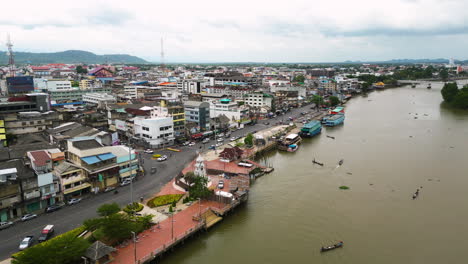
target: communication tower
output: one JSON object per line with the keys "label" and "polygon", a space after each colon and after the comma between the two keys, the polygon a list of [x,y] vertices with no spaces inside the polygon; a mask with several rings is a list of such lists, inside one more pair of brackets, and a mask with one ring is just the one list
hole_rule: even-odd
{"label": "communication tower", "polygon": [[164,53],[163,39],[161,36],[161,68],[163,72],[164,74],[165,72],[165,68]]}
{"label": "communication tower", "polygon": [[6,41],[7,50],[7,55],[9,59],[8,61],[10,76],[13,77],[15,76],[14,56],[13,51],[12,49],[13,45],[11,42],[10,36],[8,33],[7,38],[7,43]]}

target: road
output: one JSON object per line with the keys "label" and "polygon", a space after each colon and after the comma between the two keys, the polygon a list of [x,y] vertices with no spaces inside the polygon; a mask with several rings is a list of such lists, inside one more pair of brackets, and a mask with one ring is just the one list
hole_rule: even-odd
{"label": "road", "polygon": [[[7,229],[0,230],[0,260],[8,258],[14,253],[18,251],[18,247],[20,242],[25,236],[32,235],[37,239],[41,231],[46,225],[51,224],[55,225],[55,235],[60,234],[80,226],[84,220],[98,216],[96,210],[101,204],[115,202],[122,206],[131,202],[131,185],[118,188],[118,195],[112,192],[93,195],[75,205],[70,206],[66,206],[59,210],[48,214],[43,214],[32,220],[25,222],[18,222],[13,226]],[[169,157],[167,161],[163,162],[159,162],[152,160],[150,154],[141,154],[142,162],[146,175],[138,178],[133,184],[133,195],[135,201],[141,197],[148,198],[158,192],[164,185],[175,177],[185,166],[189,162],[194,159],[198,150],[203,150],[207,147],[215,144],[215,140],[212,140],[204,146],[200,142],[193,146],[178,147],[182,152],[174,152],[166,150],[156,152],[159,154],[164,154]],[[248,125],[243,129],[232,132],[230,136],[245,136],[248,132],[258,131],[273,126],[279,121],[289,122],[287,117],[298,117],[302,111],[311,111],[309,106],[293,109],[287,113],[265,121],[261,121],[255,125]],[[158,172],[151,174],[151,167],[156,167]],[[269,122],[269,125],[265,125],[264,122]]]}

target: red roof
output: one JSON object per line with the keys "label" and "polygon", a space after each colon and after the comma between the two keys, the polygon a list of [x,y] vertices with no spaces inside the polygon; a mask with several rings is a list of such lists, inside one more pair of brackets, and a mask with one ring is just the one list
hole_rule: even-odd
{"label": "red roof", "polygon": [[133,66],[126,66],[121,68],[124,70],[137,70],[140,68]]}
{"label": "red roof", "polygon": [[175,82],[163,82],[161,83],[157,84],[159,85],[173,85],[177,83]]}
{"label": "red roof", "polygon": [[34,70],[50,70],[50,67],[46,66],[31,66],[31,69]]}
{"label": "red roof", "polygon": [[50,158],[49,154],[45,151],[41,150],[42,151],[36,151],[30,152],[30,153],[33,158],[33,160],[32,160],[36,166],[45,166],[50,159]]}

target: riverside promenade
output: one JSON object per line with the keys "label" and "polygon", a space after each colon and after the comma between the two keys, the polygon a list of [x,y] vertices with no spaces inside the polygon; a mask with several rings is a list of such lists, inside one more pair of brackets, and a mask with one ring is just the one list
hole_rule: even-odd
{"label": "riverside promenade", "polygon": [[226,204],[213,201],[201,201],[201,203],[196,202],[184,210],[177,213],[149,229],[137,235],[136,243],[131,239],[116,247],[117,251],[113,254],[114,258],[111,263],[127,264],[130,263],[145,263],[160,256],[169,249],[193,235],[197,232],[205,228],[205,221],[199,218],[198,215],[212,209],[216,211],[225,208]]}

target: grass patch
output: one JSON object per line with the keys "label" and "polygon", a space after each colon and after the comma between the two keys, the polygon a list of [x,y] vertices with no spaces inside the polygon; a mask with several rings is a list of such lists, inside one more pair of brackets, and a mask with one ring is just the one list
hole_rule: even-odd
{"label": "grass patch", "polygon": [[344,186],[340,186],[339,189],[343,190],[347,190],[351,188],[347,186],[342,185]]}
{"label": "grass patch", "polygon": [[140,212],[142,210],[144,206],[142,204],[135,202],[132,204],[130,204],[126,206],[122,209],[123,211],[129,214],[136,212]]}
{"label": "grass patch", "polygon": [[184,195],[185,194],[169,194],[167,195],[157,196],[148,201],[147,204],[150,208],[152,208],[169,204],[172,204],[175,200],[176,204]]}

